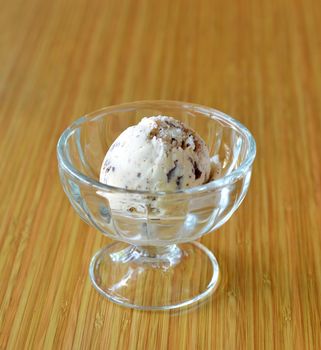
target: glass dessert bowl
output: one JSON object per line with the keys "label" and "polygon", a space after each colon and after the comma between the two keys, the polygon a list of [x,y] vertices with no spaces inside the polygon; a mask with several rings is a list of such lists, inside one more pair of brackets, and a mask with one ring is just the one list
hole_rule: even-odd
{"label": "glass dessert bowl", "polygon": [[[164,310],[178,308],[192,304],[208,296],[215,290],[219,281],[219,265],[213,253],[200,243],[195,241],[205,234],[215,230],[227,221],[239,206],[246,195],[250,182],[252,166],[256,151],[255,141],[249,131],[239,122],[223,113],[208,107],[176,101],[142,101],[108,107],[82,117],[65,130],[58,141],[57,149],[59,173],[64,190],[74,208],[83,220],[116,242],[103,248],[95,254],[91,261],[89,271],[91,280],[94,286],[102,295],[121,305],[144,310]],[[128,127],[138,123],[144,116],[167,115],[182,121],[197,132],[208,145],[211,158],[220,173],[219,177],[203,185],[170,192],[147,192],[114,187],[100,183],[99,178],[100,169],[106,152],[120,133]]]}

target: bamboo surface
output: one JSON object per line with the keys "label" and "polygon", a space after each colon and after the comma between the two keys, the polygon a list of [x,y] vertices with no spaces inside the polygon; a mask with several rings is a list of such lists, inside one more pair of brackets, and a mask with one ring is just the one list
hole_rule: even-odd
{"label": "bamboo surface", "polygon": [[[321,7],[318,0],[225,1],[211,0],[55,0],[1,1],[0,22],[0,272],[0,349],[306,349],[321,349],[321,68]],[[56,146],[59,135],[73,120],[86,113],[108,105],[143,99],[165,99],[189,101],[214,107],[236,117],[251,130],[257,140],[257,155],[250,190],[241,207],[227,223],[216,232],[202,238],[202,242],[215,253],[221,265],[223,280],[213,297],[196,308],[172,312],[143,312],[122,308],[101,297],[92,287],[88,275],[88,265],[93,254],[110,241],[81,221],[70,205],[62,190],[57,173]]]}

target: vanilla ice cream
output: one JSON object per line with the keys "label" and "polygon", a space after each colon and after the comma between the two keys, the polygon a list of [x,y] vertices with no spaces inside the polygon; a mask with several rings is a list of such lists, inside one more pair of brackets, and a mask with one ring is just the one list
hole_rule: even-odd
{"label": "vanilla ice cream", "polygon": [[206,183],[209,179],[211,170],[211,163],[207,146],[198,134],[179,121],[171,117],[163,116],[144,117],[137,125],[130,127],[123,131],[108,150],[103,162],[100,173],[100,182],[113,186],[133,190],[139,190],[152,192],[163,191],[174,191],[188,188]]}

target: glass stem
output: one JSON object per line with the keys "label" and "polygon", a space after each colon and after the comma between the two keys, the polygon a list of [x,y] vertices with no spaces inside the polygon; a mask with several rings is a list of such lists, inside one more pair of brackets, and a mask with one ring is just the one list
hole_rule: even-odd
{"label": "glass stem", "polygon": [[136,251],[140,254],[140,258],[143,262],[150,263],[163,263],[168,264],[171,266],[175,265],[180,262],[183,254],[180,248],[175,244],[165,246],[136,246]]}

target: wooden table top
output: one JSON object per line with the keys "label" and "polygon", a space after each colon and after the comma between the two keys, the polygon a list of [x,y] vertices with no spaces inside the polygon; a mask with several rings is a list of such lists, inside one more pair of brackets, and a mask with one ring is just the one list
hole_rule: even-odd
{"label": "wooden table top", "polygon": [[[2,3],[0,17],[0,76],[1,80],[0,105],[0,184],[0,277],[0,349],[7,349],[247,349],[321,349],[320,317],[321,313],[321,96],[321,7],[317,0],[228,1],[68,0],[12,0]],[[62,190],[57,173],[56,146],[59,135],[73,120],[86,113],[107,105],[143,99],[165,99],[189,101],[214,107],[236,117],[251,130],[257,140],[257,155],[250,190],[241,207],[223,227],[200,240],[219,258],[224,280],[213,297],[199,307],[175,312],[143,312],[122,308],[101,297],[91,285],[87,272],[91,255],[110,241],[81,221],[72,208]]]}

